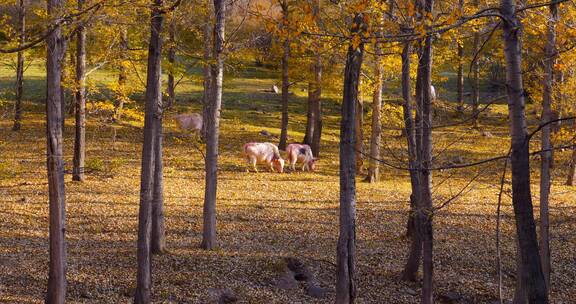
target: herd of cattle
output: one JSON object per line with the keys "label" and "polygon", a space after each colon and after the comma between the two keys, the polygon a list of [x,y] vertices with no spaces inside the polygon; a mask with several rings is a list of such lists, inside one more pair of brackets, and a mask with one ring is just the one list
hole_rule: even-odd
{"label": "herd of cattle", "polygon": [[[277,146],[269,142],[252,142],[244,144],[242,152],[249,166],[250,166],[258,173],[257,164],[266,164],[272,173],[276,171],[283,174],[285,164],[285,160],[283,159]],[[314,157],[310,145],[293,143],[286,146],[286,160],[288,161],[289,167],[292,171],[296,171],[296,163],[302,163],[301,171],[315,171],[315,165],[318,159]],[[190,114],[179,114],[175,116],[175,120],[181,129],[194,132],[201,132],[203,124],[203,116],[197,113]]]}

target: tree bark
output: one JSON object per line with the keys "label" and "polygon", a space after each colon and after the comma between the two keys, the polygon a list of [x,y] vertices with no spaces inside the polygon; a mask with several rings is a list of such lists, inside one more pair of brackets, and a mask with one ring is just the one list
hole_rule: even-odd
{"label": "tree bark", "polygon": [[175,10],[172,14],[172,19],[169,26],[169,36],[170,46],[168,50],[168,60],[170,68],[168,72],[167,91],[168,99],[167,108],[172,106],[176,102],[175,87],[175,78],[174,74],[176,57],[176,21]]}
{"label": "tree bark", "polygon": [[125,101],[127,98],[126,93],[127,71],[126,66],[126,62],[128,58],[127,51],[128,53],[128,30],[126,27],[122,27],[121,30],[120,53],[120,60],[118,80],[118,87],[115,106],[114,111],[114,115],[113,120],[117,121],[121,120],[121,117]]}
{"label": "tree bark", "polygon": [[[462,112],[464,108],[464,47],[462,42],[457,42],[458,46],[457,57],[458,55],[458,60],[457,83],[457,102],[458,106],[457,108],[459,112]],[[460,15],[464,16],[464,0],[459,0],[459,5]]]}
{"label": "tree bark", "polygon": [[503,34],[504,52],[506,64],[507,88],[507,93],[510,122],[511,142],[512,150],[511,159],[512,181],[512,198],[520,253],[521,269],[517,270],[524,285],[529,303],[548,303],[547,290],[540,259],[531,196],[529,153],[529,140],[526,128],[525,105],[525,92],[523,86],[521,63],[522,57],[520,40],[522,35],[522,25],[515,13],[515,0],[500,0],[500,12],[503,16]]}
{"label": "tree bark", "polygon": [[[314,130],[315,122],[315,114],[313,110],[314,96],[315,91],[314,88],[314,80],[310,80],[308,83],[308,93],[307,112],[307,116],[305,134],[303,141],[304,144],[311,145],[312,143],[312,139]],[[312,63],[310,67],[312,74],[314,73],[314,63]]]}
{"label": "tree bark", "polygon": [[[432,165],[432,104],[431,87],[432,83],[431,79],[432,73],[432,36],[427,36],[424,41],[424,45],[419,64],[419,68],[422,76],[422,96],[421,100],[422,118],[422,125],[421,158],[418,163],[420,168],[419,173],[419,184],[421,191],[418,209],[419,225],[419,233],[421,234],[423,251],[422,257],[423,263],[423,282],[421,303],[426,304],[433,303],[433,228],[432,224],[433,216],[432,194],[431,187],[432,173],[429,169]],[[424,5],[424,9],[426,13],[432,15],[434,2],[433,0],[425,0]]]}
{"label": "tree bark", "polygon": [[375,77],[372,107],[372,119],[370,147],[370,155],[369,166],[366,181],[373,183],[379,181],[379,162],[376,160],[380,158],[380,146],[382,127],[381,119],[382,103],[383,79],[383,75],[384,71],[381,60],[382,52],[381,46],[378,41],[375,45],[375,51],[376,55],[374,68],[375,72],[374,79]]}
{"label": "tree bark", "polygon": [[[311,147],[312,152],[315,157],[319,157],[320,149],[322,126],[322,107],[321,103],[322,81],[322,71],[323,67],[322,64],[321,45],[318,40],[315,43],[315,54],[314,75],[314,100],[312,112],[314,113],[314,125],[312,134]],[[316,17],[317,23],[318,25],[320,22],[320,7],[321,3],[320,0],[315,0],[313,3],[313,12]]]}
{"label": "tree bark", "polygon": [[551,4],[549,8],[550,12],[547,28],[547,42],[545,48],[544,71],[544,79],[542,124],[546,124],[542,129],[541,150],[544,151],[541,156],[540,198],[540,251],[544,276],[546,282],[547,290],[550,290],[550,271],[551,267],[550,254],[549,225],[549,198],[551,183],[552,148],[551,137],[551,127],[548,123],[552,118],[552,111],[551,106],[553,97],[554,67],[556,60],[556,25],[558,18],[558,13],[557,4]]}
{"label": "tree bark", "polygon": [[[340,143],[340,196],[339,237],[337,247],[337,271],[336,294],[336,304],[342,304],[354,303],[356,297],[355,268],[356,252],[355,245],[356,191],[355,186],[356,156],[354,152],[355,148],[355,125],[359,82],[364,50],[364,45],[362,41],[357,45],[351,44],[348,49],[344,78],[343,100],[341,112]],[[363,14],[357,14],[354,18],[351,31],[351,35],[361,35],[365,29]]]}
{"label": "tree bark", "polygon": [[[49,249],[50,255],[48,285],[46,299],[46,303],[53,304],[60,304],[65,303],[66,291],[66,280],[67,260],[65,230],[65,195],[64,174],[62,120],[61,79],[62,60],[64,52],[62,30],[59,25],[46,39],[47,51],[46,71],[47,87],[46,113],[47,125],[47,165],[49,196]],[[53,17],[60,15],[64,4],[62,0],[47,0],[48,16]]]}
{"label": "tree bark", "polygon": [[[23,88],[24,59],[24,51],[19,51],[17,54],[16,84],[15,88],[16,98],[15,105],[14,122],[12,130],[17,131],[21,129],[22,110]],[[19,42],[19,46],[23,46],[26,38],[25,25],[26,6],[25,5],[24,0],[17,0],[18,4],[18,22]]]}
{"label": "tree bark", "polygon": [[[473,90],[472,99],[472,120],[474,128],[478,128],[479,114],[478,110],[480,97],[480,81],[479,77],[480,69],[479,57],[472,63],[473,80],[472,86]],[[480,31],[475,31],[473,37],[473,45],[474,55],[480,51]],[[479,0],[474,0],[474,5],[477,9],[479,5]]]}
{"label": "tree bark", "polygon": [[[75,79],[76,83],[75,102],[76,111],[75,112],[75,138],[74,147],[73,170],[73,174],[72,179],[75,181],[84,181],[85,151],[85,121],[86,101],[85,97],[86,93],[85,82],[86,54],[86,29],[84,25],[80,24],[77,29],[76,38],[77,36],[76,47],[76,68]],[[77,0],[78,10],[82,10],[84,4],[84,0]]]}
{"label": "tree bark", "polygon": [[165,227],[164,217],[163,174],[163,134],[162,117],[161,115],[154,120],[157,124],[156,137],[154,156],[155,160],[154,167],[154,182],[152,208],[151,249],[153,254],[160,254],[166,252]]}
{"label": "tree bark", "polygon": [[162,125],[158,122],[162,114],[161,62],[162,52],[162,41],[161,37],[163,18],[162,8],[163,0],[153,0],[151,16],[151,30],[148,54],[144,132],[142,155],[140,198],[138,230],[138,240],[137,259],[138,265],[136,290],[134,298],[134,302],[138,304],[151,303],[151,286],[152,282],[151,273],[151,251],[152,207],[155,190],[154,182],[155,178],[157,140],[158,128]]}
{"label": "tree bark", "polygon": [[364,173],[363,166],[363,157],[364,150],[363,143],[364,133],[363,135],[364,114],[363,116],[364,109],[364,105],[361,86],[362,86],[362,77],[361,74],[357,82],[359,83],[358,98],[356,99],[355,122],[355,145],[354,149],[356,156],[356,174],[360,175]]}
{"label": "tree bark", "polygon": [[222,94],[224,54],[226,3],[224,0],[214,0],[215,24],[214,31],[213,59],[211,64],[212,84],[211,102],[209,103],[207,125],[206,162],[205,161],[206,181],[203,216],[203,239],[201,245],[202,249],[211,250],[217,248],[216,227],[216,203],[218,163],[219,125],[222,99]]}
{"label": "tree bark", "polygon": [[206,133],[208,117],[208,106],[211,101],[211,84],[212,78],[210,61],[212,56],[212,16],[211,1],[207,0],[207,7],[205,15],[203,30],[203,57],[204,61],[203,70],[203,115],[203,123],[201,132],[202,138],[206,138]]}
{"label": "tree bark", "polygon": [[289,26],[289,9],[287,0],[282,0],[281,4],[282,10],[282,26],[285,32],[286,37],[284,37],[283,45],[282,66],[282,87],[281,100],[282,108],[281,131],[279,145],[279,150],[285,150],[287,143],[288,122],[289,120],[288,113],[289,91],[289,65],[290,49]]}
{"label": "tree bark", "polygon": [[61,102],[62,104],[60,108],[62,113],[61,114],[62,119],[61,121],[62,135],[65,131],[66,107],[66,90],[64,84],[66,80],[66,57],[68,42],[63,34],[62,50],[63,49],[61,56],[63,57],[60,59],[61,65],[61,81],[60,86]]}

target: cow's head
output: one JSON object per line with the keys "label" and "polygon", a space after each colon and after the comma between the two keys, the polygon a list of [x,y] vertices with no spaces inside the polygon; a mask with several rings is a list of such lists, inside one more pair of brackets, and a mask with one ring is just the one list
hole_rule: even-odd
{"label": "cow's head", "polygon": [[308,162],[308,167],[311,171],[315,171],[316,166],[316,162],[320,159],[318,158],[314,158]]}
{"label": "cow's head", "polygon": [[284,159],[280,158],[277,158],[272,161],[273,162],[273,166],[275,170],[281,173],[283,173],[283,170],[285,162]]}

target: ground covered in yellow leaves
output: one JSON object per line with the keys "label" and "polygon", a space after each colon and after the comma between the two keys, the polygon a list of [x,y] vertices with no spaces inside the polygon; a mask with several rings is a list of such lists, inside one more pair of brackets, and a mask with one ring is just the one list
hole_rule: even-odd
{"label": "ground covered in yellow leaves", "polygon": [[[319,170],[315,173],[248,173],[240,154],[242,144],[249,141],[277,141],[259,134],[262,129],[279,135],[279,97],[262,91],[274,82],[270,79],[239,79],[228,82],[224,99],[218,196],[218,251],[200,250],[203,194],[203,161],[196,140],[177,130],[170,116],[177,111],[198,111],[200,107],[195,94],[180,100],[176,109],[167,114],[165,130],[165,202],[168,252],[153,259],[153,300],[158,303],[209,303],[214,289],[231,288],[241,303],[331,303],[334,297],[336,244],[338,229],[338,106],[331,100],[325,102],[327,109]],[[70,303],[130,303],[135,284],[137,220],[142,129],[138,115],[129,116],[123,123],[113,124],[106,120],[108,113],[93,103],[87,129],[87,181],[82,183],[71,182],[71,175],[66,175],[68,266],[68,299]],[[41,102],[26,102],[23,131],[10,132],[11,120],[0,119],[0,303],[41,303],[45,293],[48,261],[48,212],[45,158],[45,124]],[[435,205],[439,206],[477,177],[460,197],[438,211],[434,218],[435,290],[438,299],[457,295],[462,303],[490,303],[497,299],[496,249],[495,243],[496,207],[502,163],[498,162],[478,167],[434,173]],[[358,179],[357,243],[358,303],[419,303],[420,284],[399,281],[409,242],[404,238],[410,190],[407,172],[382,166],[382,182],[369,185]],[[552,266],[552,303],[573,303],[576,292],[576,218],[576,189],[564,185],[569,152],[557,152],[551,200]],[[469,125],[439,129],[434,133],[436,164],[473,161],[504,154],[509,149],[505,105],[496,105],[482,117],[484,133],[470,129]],[[310,268],[322,286],[330,290],[326,298],[316,299],[306,295],[303,286],[288,290],[276,288],[274,282],[282,273],[285,257],[296,257]],[[509,183],[506,183],[502,212],[502,246],[504,293],[509,300],[512,296],[515,277],[515,245]],[[386,130],[382,157],[392,164],[403,165],[405,140],[397,130]],[[297,95],[292,99],[290,133],[291,141],[301,141],[305,120],[304,99]],[[65,155],[67,173],[72,168],[73,120],[70,116],[66,122]],[[538,212],[537,161],[532,164],[534,201]],[[457,119],[453,112],[437,114],[439,122]],[[139,113],[139,107],[132,105],[131,112]]]}

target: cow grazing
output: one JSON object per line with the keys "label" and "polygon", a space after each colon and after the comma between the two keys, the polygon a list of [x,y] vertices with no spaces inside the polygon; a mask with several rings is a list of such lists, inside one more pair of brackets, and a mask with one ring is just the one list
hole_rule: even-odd
{"label": "cow grazing", "polygon": [[303,166],[302,167],[302,171],[308,170],[311,171],[315,171],[315,163],[318,159],[313,157],[312,151],[309,145],[303,144],[289,144],[286,149],[287,155],[287,159],[289,163],[290,168],[295,172],[295,164],[298,162],[302,162]]}
{"label": "cow grazing", "polygon": [[244,155],[249,165],[251,165],[256,172],[258,172],[257,167],[256,168],[257,163],[264,163],[268,165],[271,172],[277,171],[283,174],[284,163],[284,159],[281,157],[277,146],[271,143],[267,142],[259,143],[255,142],[251,142],[244,145],[243,149]]}
{"label": "cow grazing", "polygon": [[196,131],[200,132],[202,129],[203,122],[203,118],[201,114],[195,113],[191,113],[193,114],[181,114],[175,115],[175,118],[179,128],[184,129],[182,130]]}

